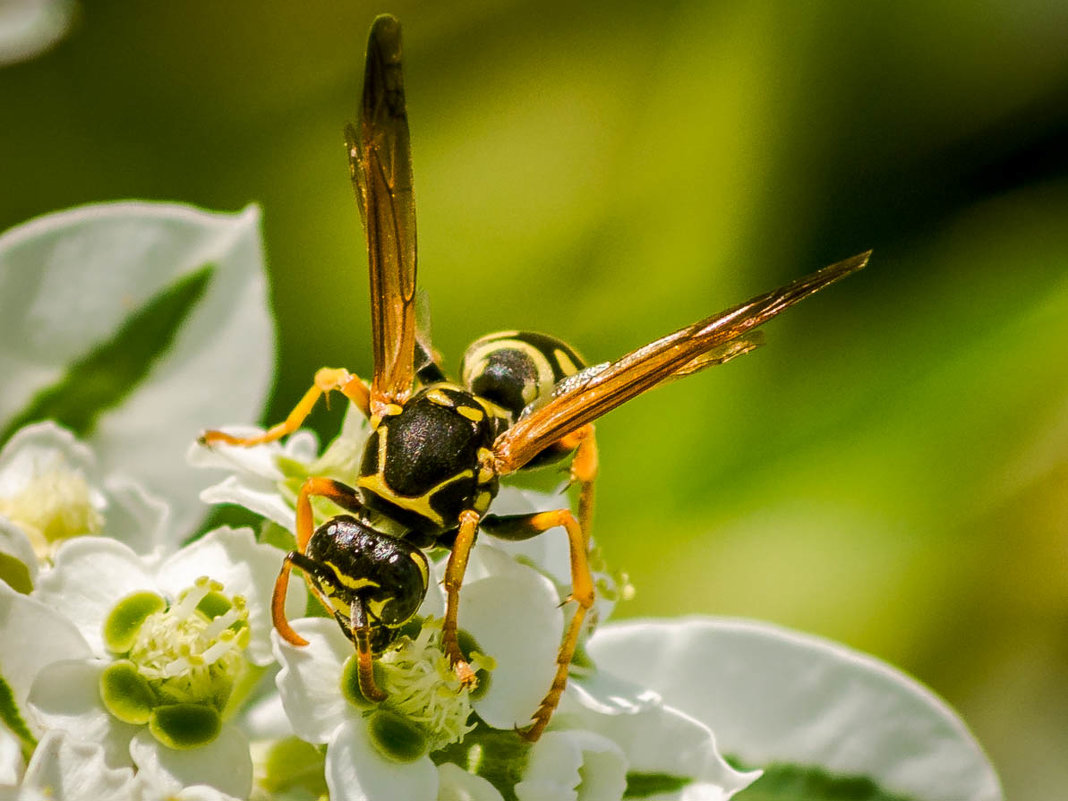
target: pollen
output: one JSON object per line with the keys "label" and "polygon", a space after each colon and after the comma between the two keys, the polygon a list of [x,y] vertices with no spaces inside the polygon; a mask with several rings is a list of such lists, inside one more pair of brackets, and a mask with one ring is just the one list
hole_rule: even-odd
{"label": "pollen", "polygon": [[202,577],[180,594],[176,602],[167,608],[148,615],[138,630],[127,657],[163,703],[209,704],[222,712],[236,682],[241,678],[247,666],[244,653],[249,641],[248,612],[243,596],[223,596],[221,584]]}
{"label": "pollen", "polygon": [[[474,727],[472,716],[471,691],[461,685],[441,647],[441,620],[427,618],[416,637],[401,637],[395,646],[382,655],[378,663],[383,689],[389,696],[380,706],[401,716],[416,726],[426,735],[428,750],[432,752],[462,740]],[[493,668],[493,660],[479,654],[471,654],[471,661],[476,670],[484,671]]]}
{"label": "pollen", "polygon": [[50,559],[61,542],[72,537],[98,533],[104,524],[103,516],[94,503],[93,494],[83,474],[69,466],[58,456],[48,463],[37,465],[34,473],[17,492],[0,498],[0,513],[20,526],[32,543],[35,552],[40,559]]}

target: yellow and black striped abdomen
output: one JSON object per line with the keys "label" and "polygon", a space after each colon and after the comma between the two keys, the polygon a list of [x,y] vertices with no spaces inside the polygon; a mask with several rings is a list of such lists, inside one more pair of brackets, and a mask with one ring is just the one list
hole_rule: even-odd
{"label": "yellow and black striped abdomen", "polygon": [[493,403],[507,411],[513,424],[527,407],[535,407],[549,400],[557,382],[580,371],[585,365],[581,357],[568,345],[557,338],[535,332],[505,331],[484,336],[470,345],[464,355],[461,368],[462,381],[470,392]]}

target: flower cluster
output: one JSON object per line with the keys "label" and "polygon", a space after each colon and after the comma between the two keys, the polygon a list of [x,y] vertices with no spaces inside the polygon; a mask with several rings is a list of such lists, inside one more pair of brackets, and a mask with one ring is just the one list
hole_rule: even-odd
{"label": "flower cluster", "polygon": [[[309,475],[352,482],[369,429],[354,410],[325,449],[309,431],[253,448],[191,445],[185,464],[168,445],[207,421],[249,418],[267,386],[261,375],[230,394],[188,400],[143,386],[116,385],[81,437],[51,422],[7,426],[0,458],[0,801],[298,800],[377,801],[386,799],[500,801],[743,798],[750,783],[799,778],[832,788],[863,787],[891,798],[1000,800],[997,777],[965,727],[937,698],[893,669],[836,645],[752,622],[712,620],[606,622],[627,588],[594,560],[597,602],[587,619],[558,710],[537,743],[526,742],[516,730],[528,724],[553,681],[561,639],[571,612],[568,539],[556,529],[524,542],[503,542],[481,533],[471,553],[459,602],[460,645],[478,676],[477,688],[459,682],[442,647],[444,548],[429,552],[430,583],[418,612],[374,661],[372,677],[386,699],[368,701],[352,641],[295,578],[283,605],[273,601],[277,577],[293,541],[296,492]],[[0,264],[68,270],[53,286],[77,292],[84,261],[122,273],[142,305],[172,302],[189,285],[212,300],[190,326],[208,326],[161,355],[154,374],[181,385],[198,363],[225,372],[239,365],[268,369],[262,339],[226,336],[233,318],[269,339],[253,211],[229,218],[169,207],[130,205],[61,214],[0,238]],[[199,500],[242,507],[263,519],[258,529],[222,527],[196,532],[204,508],[189,497],[207,470],[224,471]],[[52,367],[22,359],[0,391],[3,408],[36,408],[31,388]],[[493,504],[499,514],[544,511],[568,506],[567,488],[546,494],[505,487]],[[175,284],[166,286],[118,247],[132,226],[172,268]],[[128,308],[110,303],[95,328],[129,332]],[[274,613],[284,614],[303,646],[274,631]],[[157,406],[170,400],[167,431],[156,431]],[[338,511],[326,501],[315,499],[317,525]]]}

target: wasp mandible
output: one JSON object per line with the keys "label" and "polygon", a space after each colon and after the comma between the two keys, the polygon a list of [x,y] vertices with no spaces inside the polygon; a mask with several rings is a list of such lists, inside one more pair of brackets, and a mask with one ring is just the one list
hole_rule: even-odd
{"label": "wasp mandible", "polygon": [[[250,446],[276,440],[298,429],[321,396],[337,391],[350,400],[369,419],[370,429],[354,486],[317,476],[304,481],[296,502],[296,549],[285,556],[275,588],[272,621],[282,637],[296,645],[307,644],[287,622],[283,606],[292,567],[301,569],[310,589],[355,644],[360,690],[371,701],[386,697],[375,683],[372,664],[421,605],[430,575],[424,549],[441,545],[451,550],[445,572],[446,609],[441,644],[462,684],[472,686],[477,680],[459,645],[457,611],[467,561],[478,531],[518,541],[561,526],[568,536],[574,610],[559,647],[554,681],[522,735],[533,742],[541,735],[558,704],[595,590],[588,562],[588,543],[597,460],[593,422],[615,407],[659,385],[733,358],[761,344],[756,328],[804,298],[864,267],[870,253],[844,260],[663,337],[612,362],[587,366],[573,348],[551,335],[516,331],[494,333],[476,340],[463,355],[460,383],[449,381],[428,341],[418,332],[416,322],[416,230],[408,120],[403,86],[400,24],[386,14],[374,20],[368,41],[359,126],[345,129],[350,169],[366,236],[370,270],[373,364],[370,384],[344,368],[321,368],[311,387],[284,421],[257,437],[240,438],[215,430],[203,433],[202,442]],[[579,488],[578,515],[569,509],[500,516],[489,511],[503,476],[570,457],[570,476]],[[310,499],[325,496],[347,511],[315,529]]]}

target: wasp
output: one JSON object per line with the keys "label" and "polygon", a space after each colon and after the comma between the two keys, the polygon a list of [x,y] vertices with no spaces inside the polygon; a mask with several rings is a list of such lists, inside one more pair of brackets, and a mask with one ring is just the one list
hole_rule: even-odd
{"label": "wasp", "polygon": [[[312,592],[355,645],[360,691],[371,701],[386,698],[374,680],[373,662],[417,611],[427,590],[430,573],[424,549],[449,548],[444,580],[446,605],[441,644],[463,686],[478,682],[458,642],[458,605],[468,558],[478,531],[516,541],[561,527],[569,540],[573,611],[559,647],[554,681],[522,735],[533,742],[542,734],[558,704],[595,590],[588,557],[594,483],[598,468],[593,421],[616,407],[662,384],[734,358],[761,344],[756,328],[799,301],[865,266],[869,253],[850,258],[671,333],[612,362],[588,366],[573,348],[551,335],[517,331],[494,333],[476,340],[463,355],[460,383],[448,380],[436,354],[416,325],[416,227],[409,128],[403,82],[400,24],[386,14],[375,19],[369,37],[358,129],[346,127],[348,157],[369,256],[373,369],[369,384],[344,368],[323,368],[285,421],[254,437],[236,437],[214,430],[203,433],[202,442],[250,446],[276,440],[298,429],[321,396],[338,391],[368,417],[370,430],[353,487],[323,476],[306,479],[296,500],[296,549],[286,555],[276,583],[272,606],[273,624],[283,638],[297,646],[307,644],[286,621],[284,603],[292,567],[299,568]],[[578,487],[578,508],[503,516],[490,511],[502,477],[570,457],[570,478]],[[347,511],[315,529],[311,498],[325,497]]]}

